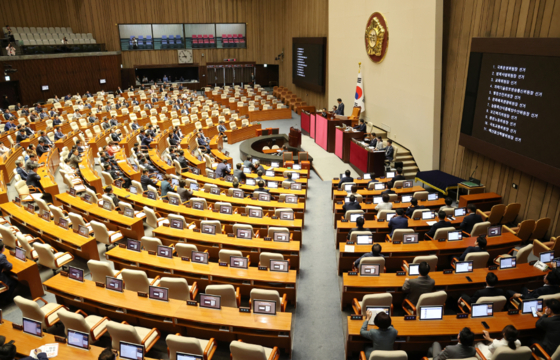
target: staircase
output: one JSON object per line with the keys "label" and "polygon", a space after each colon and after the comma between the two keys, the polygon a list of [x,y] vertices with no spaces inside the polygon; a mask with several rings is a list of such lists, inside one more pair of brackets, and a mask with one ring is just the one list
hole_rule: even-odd
{"label": "staircase", "polygon": [[[396,162],[403,162],[403,175],[408,179],[414,179],[419,169],[415,161],[413,156],[410,151],[394,141],[393,146],[398,149],[397,151]],[[375,126],[368,127],[370,132],[374,132],[377,136],[381,136],[385,141],[387,138],[387,133],[386,131]]]}

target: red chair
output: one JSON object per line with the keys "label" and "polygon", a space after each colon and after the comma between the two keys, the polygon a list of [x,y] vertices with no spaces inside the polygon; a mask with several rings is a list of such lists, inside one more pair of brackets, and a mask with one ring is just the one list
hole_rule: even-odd
{"label": "red chair", "polygon": [[205,46],[209,45],[209,42],[208,35],[203,35],[203,42],[205,45]]}
{"label": "red chair", "polygon": [[244,44],[245,42],[245,40],[242,34],[240,34],[238,35],[239,41],[240,43]]}
{"label": "red chair", "polygon": [[215,43],[214,35],[208,35],[209,37],[209,43],[213,46]]}
{"label": "red chair", "polygon": [[194,35],[193,33],[192,37],[192,41],[193,47],[198,46],[199,42],[198,41],[197,35]]}
{"label": "red chair", "polygon": [[229,42],[227,35],[228,34],[222,34],[222,43],[224,47],[227,47]]}
{"label": "red chair", "polygon": [[239,43],[238,36],[237,34],[233,34],[233,40],[234,44],[238,44]]}

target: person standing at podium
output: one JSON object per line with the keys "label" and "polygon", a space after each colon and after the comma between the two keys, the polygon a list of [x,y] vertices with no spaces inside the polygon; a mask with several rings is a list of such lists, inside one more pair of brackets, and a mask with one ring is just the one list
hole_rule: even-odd
{"label": "person standing at podium", "polygon": [[341,99],[339,98],[337,99],[338,105],[338,107],[335,113],[335,115],[344,115],[344,105]]}

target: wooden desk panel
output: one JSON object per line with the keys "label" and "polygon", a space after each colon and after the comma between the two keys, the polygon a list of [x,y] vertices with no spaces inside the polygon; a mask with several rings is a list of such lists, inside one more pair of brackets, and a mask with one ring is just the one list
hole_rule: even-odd
{"label": "wooden desk panel", "polygon": [[136,292],[125,290],[121,293],[97,287],[93,281],[86,280],[82,283],[63,277],[59,274],[51,278],[44,283],[46,290],[56,295],[57,303],[69,306],[75,306],[100,316],[108,316],[114,321],[126,320],[132,325],[144,326],[149,328],[156,327],[160,330],[169,332],[188,331],[189,336],[208,338],[213,337],[220,341],[231,341],[235,337],[243,338],[244,341],[257,343],[266,346],[277,346],[290,354],[292,338],[292,313],[280,312],[275,316],[260,315],[252,313],[240,313],[238,309],[225,307],[219,310],[188,306],[182,301],[171,299],[167,302],[158,301],[147,298],[139,297]]}
{"label": "wooden desk panel", "polygon": [[227,143],[232,144],[252,138],[257,136],[255,131],[262,128],[261,124],[252,124],[246,127],[241,127],[236,130],[226,130],[225,134],[227,137]]}
{"label": "wooden desk panel", "polygon": [[0,204],[9,202],[9,199],[7,193],[7,187],[4,182],[4,177],[3,172],[4,171],[0,170]]}
{"label": "wooden desk panel", "polygon": [[292,112],[290,108],[284,108],[282,109],[259,110],[248,112],[249,119],[251,122],[260,121],[274,120],[281,119],[292,119]]}
{"label": "wooden desk panel", "polygon": [[[106,258],[114,262],[116,270],[120,270],[124,268],[146,271],[147,275],[151,278],[158,276],[165,277],[178,277],[185,278],[191,286],[195,280],[201,293],[203,293],[207,285],[215,285],[230,284],[236,287],[240,287],[241,293],[244,297],[250,297],[250,291],[254,288],[277,290],[282,297],[284,292],[292,305],[296,305],[296,281],[297,273],[294,269],[287,273],[258,270],[256,266],[252,266],[247,269],[237,269],[221,266],[216,262],[210,262],[206,264],[199,264],[181,260],[179,257],[175,256],[171,259],[150,255],[145,250],[139,253],[116,247],[106,253]],[[251,261],[251,265],[258,264]]]}
{"label": "wooden desk panel", "polygon": [[154,149],[150,149],[149,152],[149,157],[150,159],[153,163],[162,173],[167,174],[173,174],[173,176],[176,172],[174,166],[168,164],[160,158],[159,153],[158,155],[158,150]]}
{"label": "wooden desk panel", "polygon": [[58,226],[52,221],[46,221],[42,219],[36,214],[32,214],[13,203],[0,204],[3,215],[11,218],[11,222],[14,226],[18,224],[31,232],[33,236],[39,237],[58,250],[67,251],[78,257],[88,260],[90,259],[99,260],[99,256],[96,239],[92,237],[86,238],[73,232],[71,229],[66,230]]}
{"label": "wooden desk panel", "polygon": [[85,182],[95,189],[96,193],[102,193],[103,187],[101,179],[97,172],[93,167],[94,165],[93,150],[90,146],[86,153],[82,157],[80,164],[80,172]]}
{"label": "wooden desk panel", "polygon": [[[418,201],[418,204],[427,208],[434,211],[445,205],[445,201],[442,197],[437,200],[429,201]],[[361,205],[362,210],[367,213],[370,212],[377,212],[375,209],[378,204],[362,202]],[[405,210],[412,206],[410,202],[406,203],[398,202],[392,202],[392,209],[395,210],[400,208]],[[343,207],[344,203],[334,202],[335,214],[340,215],[344,215]]]}
{"label": "wooden desk panel", "polygon": [[[15,161],[22,155],[23,149],[21,146],[16,149],[12,151],[10,155],[7,155],[0,157],[0,171],[2,171],[4,177],[3,178],[4,184],[8,185],[15,175],[13,171],[16,167]],[[14,140],[15,142],[15,137]]]}
{"label": "wooden desk panel", "polygon": [[54,174],[60,163],[59,149],[55,147],[52,150],[45,154],[43,154],[39,160],[39,163],[44,163],[45,165],[38,168],[37,173],[41,178],[40,182],[45,192],[50,194],[53,200],[55,207],[60,205],[57,201],[55,197],[59,192],[59,187],[55,180]]}
{"label": "wooden desk panel", "polygon": [[164,245],[174,245],[178,243],[187,243],[196,245],[199,251],[203,251],[208,250],[210,258],[217,262],[219,255],[219,251],[223,249],[234,250],[238,250],[242,252],[244,256],[250,256],[251,263],[254,265],[258,264],[259,258],[261,252],[268,252],[279,253],[283,255],[285,260],[290,260],[291,269],[299,270],[300,266],[300,242],[295,240],[287,243],[270,241],[265,241],[262,236],[259,238],[253,238],[249,240],[228,237],[226,234],[211,235],[184,229],[183,230],[170,228],[171,227],[161,226],[153,230],[153,234],[160,239]]}
{"label": "wooden desk panel", "polygon": [[501,203],[502,199],[501,195],[494,193],[477,193],[479,194],[466,195],[460,196],[459,201],[459,207],[465,207],[469,204],[473,203],[480,209],[484,211],[490,210],[493,205]]}
{"label": "wooden desk panel", "polygon": [[42,283],[39,272],[37,263],[28,259],[25,262],[18,259],[10,254],[9,250],[5,249],[3,253],[6,257],[8,262],[9,262],[13,265],[10,276],[29,287],[31,293],[31,297],[34,299],[45,295],[44,294]]}

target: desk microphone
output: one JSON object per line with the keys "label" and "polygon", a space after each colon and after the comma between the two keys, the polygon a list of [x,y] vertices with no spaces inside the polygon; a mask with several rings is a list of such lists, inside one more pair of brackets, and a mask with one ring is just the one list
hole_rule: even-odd
{"label": "desk microphone", "polygon": [[478,167],[478,165],[477,165],[471,175],[470,178],[472,178]]}

